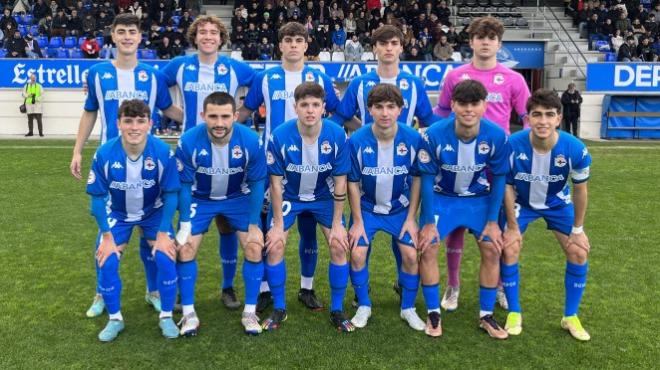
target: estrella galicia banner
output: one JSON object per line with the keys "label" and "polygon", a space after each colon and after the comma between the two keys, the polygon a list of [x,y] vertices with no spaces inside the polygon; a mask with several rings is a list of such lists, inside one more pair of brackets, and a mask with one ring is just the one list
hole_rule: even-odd
{"label": "estrella galicia banner", "polygon": [[628,93],[632,94],[647,93],[651,93],[660,94],[660,63],[589,63],[587,66],[586,90],[592,92],[617,93]]}

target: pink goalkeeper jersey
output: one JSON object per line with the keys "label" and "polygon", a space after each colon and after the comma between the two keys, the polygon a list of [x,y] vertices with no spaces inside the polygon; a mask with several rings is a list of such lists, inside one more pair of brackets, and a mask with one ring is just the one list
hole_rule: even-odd
{"label": "pink goalkeeper jersey", "polygon": [[510,135],[510,121],[511,111],[515,110],[521,118],[526,114],[526,103],[531,94],[527,85],[522,75],[498,63],[493,69],[485,70],[478,70],[470,63],[454,69],[447,74],[441,86],[439,101],[433,112],[442,117],[448,117],[451,112],[451,98],[454,87],[463,80],[468,79],[476,80],[482,83],[488,92],[488,107],[483,117],[494,122]]}

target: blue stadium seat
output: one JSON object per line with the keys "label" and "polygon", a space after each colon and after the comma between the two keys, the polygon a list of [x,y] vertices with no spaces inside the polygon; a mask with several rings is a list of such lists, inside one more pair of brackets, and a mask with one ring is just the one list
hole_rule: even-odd
{"label": "blue stadium seat", "polygon": [[19,30],[22,37],[24,37],[26,36],[28,32],[28,28],[24,25],[20,24],[18,26],[18,30]]}
{"label": "blue stadium seat", "polygon": [[43,49],[47,47],[49,42],[47,36],[38,36],[37,38],[37,42],[39,46],[39,47]]}
{"label": "blue stadium seat", "polygon": [[0,48],[0,58],[4,58],[6,56],[7,52],[7,50],[3,48]]}
{"label": "blue stadium seat", "polygon": [[84,57],[81,49],[75,48],[69,50],[69,57],[73,59],[83,59]]}
{"label": "blue stadium seat", "polygon": [[100,48],[101,46],[101,49],[104,45],[104,38],[103,36],[99,36],[95,38],[97,39],[96,40]]}
{"label": "blue stadium seat", "polygon": [[171,17],[171,21],[172,20],[174,25],[178,26],[180,21],[180,16],[177,16],[175,15]]}
{"label": "blue stadium seat", "polygon": [[62,47],[63,43],[63,41],[61,37],[52,37],[49,42],[49,43],[48,47],[54,49]]}
{"label": "blue stadium seat", "polygon": [[29,32],[32,36],[37,37],[39,34],[39,29],[38,25],[34,25],[30,26]]}
{"label": "blue stadium seat", "polygon": [[595,40],[595,50],[602,52],[609,52],[610,50],[610,46],[608,41],[601,40],[597,40],[596,42]]}
{"label": "blue stadium seat", "polygon": [[138,57],[139,55],[140,59],[157,59],[157,55],[155,50],[149,49],[140,49],[139,52]]}
{"label": "blue stadium seat", "polygon": [[22,18],[22,23],[26,25],[32,25],[34,19],[32,14],[25,14]]}
{"label": "blue stadium seat", "polygon": [[107,48],[102,48],[100,51],[99,56],[101,59],[105,59],[109,58],[111,53],[111,49]]}
{"label": "blue stadium seat", "polygon": [[617,58],[617,54],[613,52],[609,52],[605,53],[605,61],[608,62],[616,62]]}
{"label": "blue stadium seat", "polygon": [[86,37],[84,36],[82,36],[78,38],[78,47],[81,47],[82,45],[86,39]]}
{"label": "blue stadium seat", "polygon": [[64,43],[64,48],[70,49],[73,48],[77,47],[78,40],[73,36],[69,36],[65,38]]}
{"label": "blue stadium seat", "polygon": [[22,17],[20,15],[16,14],[14,15],[13,16],[13,17],[15,20],[17,24],[21,24],[22,22]]}
{"label": "blue stadium seat", "polygon": [[48,58],[57,58],[59,48],[46,48],[47,52]]}
{"label": "blue stadium seat", "polygon": [[68,59],[69,57],[69,55],[66,49],[60,48],[56,50],[56,58],[61,59]]}

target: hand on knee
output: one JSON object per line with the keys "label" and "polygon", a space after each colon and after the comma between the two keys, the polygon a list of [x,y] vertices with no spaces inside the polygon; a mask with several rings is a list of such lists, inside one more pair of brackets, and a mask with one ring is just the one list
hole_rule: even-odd
{"label": "hand on knee", "polygon": [[189,243],[185,243],[178,251],[178,260],[181,262],[186,262],[194,260],[196,256],[196,248],[195,248]]}

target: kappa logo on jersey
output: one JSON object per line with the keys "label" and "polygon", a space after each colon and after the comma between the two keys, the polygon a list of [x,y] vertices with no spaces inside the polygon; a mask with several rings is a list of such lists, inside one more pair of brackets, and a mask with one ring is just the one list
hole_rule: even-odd
{"label": "kappa logo on jersey", "polygon": [[199,152],[199,156],[208,156],[208,152],[204,149],[203,149]]}
{"label": "kappa logo on jersey", "polygon": [[144,82],[148,80],[148,75],[146,71],[140,71],[138,74],[138,79],[140,82]]}
{"label": "kappa logo on jersey", "polygon": [[243,152],[239,145],[235,145],[232,150],[232,158],[237,159],[238,159],[242,158],[243,154]]}
{"label": "kappa logo on jersey", "polygon": [[112,79],[113,77],[113,75],[111,73],[107,72],[102,75],[101,79],[105,80],[108,79]]}
{"label": "kappa logo on jersey", "polygon": [[404,156],[408,154],[408,149],[405,143],[400,143],[397,147],[397,154],[400,156]]}
{"label": "kappa logo on jersey", "polygon": [[116,169],[122,169],[123,167],[123,166],[120,162],[116,161],[111,165],[111,168]]}
{"label": "kappa logo on jersey", "polygon": [[517,159],[526,161],[529,160],[525,153],[521,153],[515,158]]}
{"label": "kappa logo on jersey", "polygon": [[560,154],[555,157],[554,163],[556,167],[563,167],[567,164],[567,160],[565,159],[564,155]]}
{"label": "kappa logo on jersey", "polygon": [[154,169],[156,166],[152,158],[151,157],[147,157],[144,162],[144,165],[146,169],[150,171]]}
{"label": "kappa logo on jersey", "polygon": [[582,158],[586,157],[588,154],[588,149],[585,147],[582,152]]}
{"label": "kappa logo on jersey", "polygon": [[268,166],[269,165],[271,165],[275,163],[275,160],[273,154],[272,155],[271,151],[267,151],[266,156]]}
{"label": "kappa logo on jersey", "polygon": [[372,87],[376,85],[376,82],[372,81],[367,82],[367,87]]}
{"label": "kappa logo on jersey", "polygon": [[92,184],[95,182],[96,178],[96,176],[93,170],[90,170],[87,181],[87,184],[91,185]]}
{"label": "kappa logo on jersey", "polygon": [[331,153],[332,149],[332,147],[328,141],[326,139],[321,145],[321,153],[323,154],[327,154]]}
{"label": "kappa logo on jersey", "polygon": [[481,141],[478,146],[478,150],[479,154],[488,154],[490,150],[490,147],[486,141]]}
{"label": "kappa logo on jersey", "polygon": [[295,152],[300,150],[299,149],[295,144],[291,144],[287,149],[287,151],[291,152]]}
{"label": "kappa logo on jersey", "polygon": [[226,66],[223,64],[219,64],[217,68],[217,71],[219,75],[223,75],[227,74],[228,70]]}
{"label": "kappa logo on jersey", "polygon": [[195,71],[196,69],[197,68],[193,65],[189,65],[185,68],[190,71]]}
{"label": "kappa logo on jersey", "polygon": [[463,80],[469,80],[470,78],[470,76],[466,73],[465,73],[461,75],[460,79]]}
{"label": "kappa logo on jersey", "polygon": [[179,158],[176,158],[176,160],[177,168],[178,172],[182,172],[184,170],[184,166],[182,162]]}
{"label": "kappa logo on jersey", "polygon": [[498,84],[496,85],[501,85],[505,82],[503,74],[499,73],[498,73],[494,75],[493,79],[493,83]]}
{"label": "kappa logo on jersey", "polygon": [[271,77],[272,80],[277,80],[283,78],[278,74],[273,74]]}
{"label": "kappa logo on jersey", "polygon": [[399,86],[401,90],[407,90],[409,87],[410,86],[407,80],[408,79],[403,79],[399,82]]}
{"label": "kappa logo on jersey", "polygon": [[418,158],[420,162],[425,164],[430,162],[430,156],[428,152],[424,149],[420,149],[420,150],[418,153]]}
{"label": "kappa logo on jersey", "polygon": [[451,144],[446,144],[444,148],[443,147],[442,151],[453,152],[455,151],[453,147],[452,148]]}
{"label": "kappa logo on jersey", "polygon": [[311,72],[309,72],[306,74],[305,81],[309,82],[313,82],[315,81],[315,77],[313,73]]}
{"label": "kappa logo on jersey", "polygon": [[373,154],[374,152],[374,150],[369,146],[368,146],[364,149],[364,153],[369,154]]}

